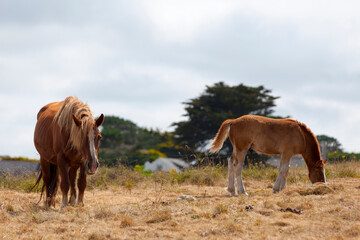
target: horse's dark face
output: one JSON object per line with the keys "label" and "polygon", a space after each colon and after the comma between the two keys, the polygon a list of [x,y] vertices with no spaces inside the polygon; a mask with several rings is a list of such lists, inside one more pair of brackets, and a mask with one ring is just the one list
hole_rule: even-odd
{"label": "horse's dark face", "polygon": [[102,113],[101,116],[96,120],[94,125],[88,137],[87,141],[84,141],[84,145],[82,149],[83,155],[84,157],[85,155],[85,161],[87,172],[87,174],[91,175],[95,174],[96,171],[99,165],[98,158],[98,153],[100,145],[101,134],[98,128],[100,127],[104,120],[104,116]]}
{"label": "horse's dark face", "polygon": [[325,160],[320,160],[311,168],[309,168],[309,178],[312,183],[323,182],[325,183],[326,182],[325,171],[324,164],[326,163],[327,159]]}

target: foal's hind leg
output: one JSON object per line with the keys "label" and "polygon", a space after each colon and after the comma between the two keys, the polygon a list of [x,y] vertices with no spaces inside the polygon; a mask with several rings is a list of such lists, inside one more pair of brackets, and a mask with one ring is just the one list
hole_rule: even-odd
{"label": "foal's hind leg", "polygon": [[245,190],[242,179],[242,172],[243,166],[245,159],[246,153],[247,155],[247,150],[242,151],[238,152],[236,154],[237,163],[235,167],[235,176],[237,180],[237,190],[239,195],[240,193],[246,196],[248,196],[248,195]]}
{"label": "foal's hind leg", "polygon": [[69,202],[71,206],[74,206],[76,203],[76,191],[75,184],[77,173],[77,168],[73,167],[71,167],[69,171],[70,185],[70,198]]}
{"label": "foal's hind leg", "polygon": [[227,191],[231,193],[233,195],[235,195],[234,175],[234,168],[236,165],[237,162],[234,151],[228,160],[228,186]]}
{"label": "foal's hind leg", "polygon": [[289,169],[291,154],[283,153],[281,156],[280,165],[278,175],[274,185],[273,190],[274,193],[278,192],[283,189],[286,188],[286,177],[288,173]]}

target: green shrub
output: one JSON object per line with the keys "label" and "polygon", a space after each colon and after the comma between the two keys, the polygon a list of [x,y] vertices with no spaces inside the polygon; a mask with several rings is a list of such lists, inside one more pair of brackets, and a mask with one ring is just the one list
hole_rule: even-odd
{"label": "green shrub", "polygon": [[277,171],[274,167],[265,165],[260,162],[261,163],[254,163],[256,164],[249,163],[248,167],[245,167],[243,170],[242,175],[245,179],[247,178],[251,178],[259,180],[268,179],[272,181],[275,181],[277,176]]}
{"label": "green shrub", "polygon": [[135,171],[147,176],[151,176],[152,175],[152,171],[150,169],[144,170],[144,165],[135,165],[134,170]]}
{"label": "green shrub", "polygon": [[185,171],[181,173],[176,175],[175,181],[180,184],[185,182],[187,181],[192,184],[196,185],[200,185],[213,186],[219,179],[227,177],[226,176],[226,172],[224,167],[220,166],[204,166],[206,167],[197,168],[193,168]]}
{"label": "green shrub", "polygon": [[357,173],[356,170],[352,169],[342,169],[344,170],[339,170],[341,171],[337,172],[337,177],[344,178],[349,177],[353,178],[360,177]]}
{"label": "green shrub", "polygon": [[[28,192],[32,189],[36,182],[37,178],[37,174],[35,173],[30,173],[18,175],[17,176],[7,173],[6,173],[1,176],[0,177],[0,188],[16,190],[20,190]],[[34,191],[41,191],[41,186],[37,186],[37,187],[32,190]]]}
{"label": "green shrub", "polygon": [[100,167],[95,175],[88,177],[88,182],[87,186],[89,189],[93,189],[97,187],[106,187],[110,185],[120,185],[128,189],[130,189],[138,183],[144,180],[145,176],[141,173],[125,167],[120,165],[120,166],[112,168]]}

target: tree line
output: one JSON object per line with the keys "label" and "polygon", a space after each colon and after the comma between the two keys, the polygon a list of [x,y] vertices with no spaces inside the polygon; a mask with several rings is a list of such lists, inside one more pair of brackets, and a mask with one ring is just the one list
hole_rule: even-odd
{"label": "tree line", "polygon": [[[220,82],[210,86],[206,86],[205,91],[197,97],[183,103],[185,106],[185,114],[186,120],[173,123],[174,131],[170,132],[162,132],[156,129],[148,129],[137,126],[134,122],[115,116],[107,116],[103,124],[101,132],[103,137],[99,154],[99,158],[102,164],[108,166],[115,166],[119,164],[131,166],[142,165],[147,161],[152,161],[160,157],[164,157],[181,158],[188,161],[204,157],[205,151],[210,141],[215,135],[222,122],[227,119],[232,118],[236,118],[248,114],[252,114],[275,118],[284,118],[280,116],[273,115],[274,112],[275,102],[279,97],[272,95],[271,90],[267,89],[263,86],[253,87],[241,84],[233,86]],[[338,155],[345,154],[342,150],[341,145],[336,139],[325,135],[321,135],[317,137],[326,147],[328,153],[333,154],[335,151]],[[215,161],[220,161],[227,158],[232,151],[231,143],[227,140],[224,145],[223,149],[218,156]],[[259,155],[253,152],[249,152],[248,157],[255,161],[265,161],[267,157],[263,155]]]}

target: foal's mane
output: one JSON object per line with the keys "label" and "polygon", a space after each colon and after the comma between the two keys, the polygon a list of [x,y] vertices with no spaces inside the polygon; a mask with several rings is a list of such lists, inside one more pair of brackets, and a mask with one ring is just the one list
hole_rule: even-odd
{"label": "foal's mane", "polygon": [[306,148],[305,152],[307,152],[307,154],[311,159],[309,160],[315,161],[314,163],[319,160],[321,160],[321,156],[320,147],[316,137],[312,131],[303,123],[297,121],[297,122],[303,133],[306,140]]}
{"label": "foal's mane", "polygon": [[[78,98],[73,96],[69,96],[64,100],[62,105],[57,113],[54,118],[54,122],[57,122],[58,126],[59,126],[60,130],[65,130],[69,135],[69,139],[66,148],[71,148],[79,151],[82,145],[86,138],[90,133],[94,125],[95,121],[92,112],[87,104],[82,102]],[[81,120],[81,127],[77,127],[73,119],[73,115],[77,117],[77,118]]]}

